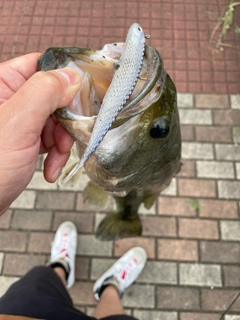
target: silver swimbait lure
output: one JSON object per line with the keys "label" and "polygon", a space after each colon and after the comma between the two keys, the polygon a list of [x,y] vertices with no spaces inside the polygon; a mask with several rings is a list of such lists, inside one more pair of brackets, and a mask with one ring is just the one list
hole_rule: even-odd
{"label": "silver swimbait lure", "polygon": [[62,183],[66,183],[85,163],[94,152],[101,142],[111,127],[114,121],[124,106],[134,89],[136,85],[142,66],[145,47],[145,35],[140,25],[134,22],[129,29],[126,40],[123,52],[118,63],[116,65],[116,70],[111,83],[105,95],[98,115],[88,144],[80,161],[72,170]]}

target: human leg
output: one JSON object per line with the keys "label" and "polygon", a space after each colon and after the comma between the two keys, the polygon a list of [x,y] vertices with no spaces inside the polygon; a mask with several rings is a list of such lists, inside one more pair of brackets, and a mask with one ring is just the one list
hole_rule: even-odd
{"label": "human leg", "polygon": [[126,253],[118,260],[98,279],[94,285],[93,289],[95,298],[99,302],[93,314],[93,316],[99,319],[110,316],[117,315],[124,315],[124,310],[121,303],[121,299],[124,293],[125,289],[131,285],[135,281],[142,271],[145,265],[146,261],[146,254],[145,250],[139,247],[135,247],[137,248],[133,248]]}
{"label": "human leg", "polygon": [[71,223],[67,222],[60,226],[56,233],[52,246],[51,255],[49,266],[43,266],[35,267],[30,271],[21,279],[10,287],[4,296],[0,300],[0,314],[15,315],[52,320],[63,320],[67,319],[76,320],[87,320],[95,319],[84,314],[73,307],[72,301],[66,289],[66,284],[69,288],[74,282],[74,264],[76,251],[77,235],[75,226]]}

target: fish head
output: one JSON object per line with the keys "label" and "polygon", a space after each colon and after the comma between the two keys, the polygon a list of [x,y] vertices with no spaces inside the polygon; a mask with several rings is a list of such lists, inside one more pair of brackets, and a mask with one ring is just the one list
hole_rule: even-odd
{"label": "fish head", "polygon": [[[180,170],[181,141],[179,119],[176,98],[176,89],[171,79],[164,69],[162,60],[159,54],[154,48],[146,46],[142,69],[136,87],[110,129],[94,153],[85,164],[86,173],[94,183],[110,193],[123,196],[134,189],[162,190],[169,184],[172,178]],[[89,49],[75,48],[50,48],[41,56],[38,62],[39,70],[50,70],[70,66],[79,72],[82,82],[81,88],[71,104],[65,108],[59,109],[55,113],[58,119],[62,124],[76,140],[77,156],[81,158],[88,142],[104,97],[116,70],[115,66],[119,62],[125,43],[106,44],[102,50],[94,51]]]}

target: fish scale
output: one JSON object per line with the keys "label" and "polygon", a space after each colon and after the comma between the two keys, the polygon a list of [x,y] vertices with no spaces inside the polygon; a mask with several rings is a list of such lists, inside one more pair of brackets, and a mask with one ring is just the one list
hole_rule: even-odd
{"label": "fish scale", "polygon": [[126,40],[123,52],[118,63],[117,62],[116,70],[111,83],[105,95],[88,144],[81,160],[72,170],[63,182],[64,183],[68,181],[84,164],[94,152],[99,145],[110,128],[111,128],[112,124],[120,112],[133,91],[136,85],[142,66],[145,47],[145,36],[140,25],[134,22],[129,29]]}

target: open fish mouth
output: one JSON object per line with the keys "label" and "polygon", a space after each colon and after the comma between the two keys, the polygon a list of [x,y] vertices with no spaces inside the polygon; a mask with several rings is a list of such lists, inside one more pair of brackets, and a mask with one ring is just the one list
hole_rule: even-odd
{"label": "open fish mouth", "polygon": [[[90,117],[96,118],[100,109],[102,102],[111,82],[115,72],[124,47],[124,43],[105,44],[102,50],[93,51],[89,49],[70,47],[72,48],[50,48],[38,59],[38,69],[44,71],[58,69],[68,66],[75,69],[80,75],[82,83],[79,91],[70,105],[57,111],[57,116],[64,119],[81,120]],[[166,73],[164,69],[162,60],[158,52],[150,46],[146,46],[144,55],[143,64],[136,86],[117,118],[114,124],[115,127],[123,123],[123,122],[145,110],[153,103],[157,100],[162,92],[166,77]]]}

